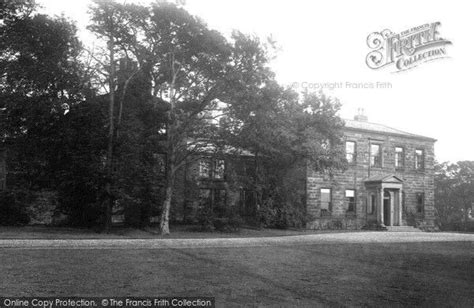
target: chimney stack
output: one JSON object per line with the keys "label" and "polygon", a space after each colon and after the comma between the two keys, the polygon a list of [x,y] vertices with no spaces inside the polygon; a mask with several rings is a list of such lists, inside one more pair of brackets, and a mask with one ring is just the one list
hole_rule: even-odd
{"label": "chimney stack", "polygon": [[354,120],[362,122],[366,122],[368,121],[368,117],[365,114],[364,108],[358,108],[358,114],[354,116]]}

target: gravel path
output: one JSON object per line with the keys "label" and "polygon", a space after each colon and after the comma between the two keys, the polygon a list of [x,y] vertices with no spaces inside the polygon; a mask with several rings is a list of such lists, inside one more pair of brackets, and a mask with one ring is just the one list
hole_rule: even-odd
{"label": "gravel path", "polygon": [[405,232],[355,232],[353,233],[337,233],[315,234],[291,236],[273,237],[231,238],[189,239],[63,239],[59,240],[41,239],[0,239],[0,248],[23,249],[156,249],[179,248],[198,248],[221,247],[253,247],[279,245],[306,244],[353,243],[393,243],[426,242],[448,242],[457,241],[472,242],[474,247],[474,234],[448,233],[427,233]]}

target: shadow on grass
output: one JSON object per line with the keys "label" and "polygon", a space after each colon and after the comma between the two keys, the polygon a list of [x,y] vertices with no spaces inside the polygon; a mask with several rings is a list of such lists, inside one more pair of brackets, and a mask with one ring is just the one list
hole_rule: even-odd
{"label": "shadow on grass", "polygon": [[161,238],[170,238],[183,239],[188,238],[192,239],[207,238],[225,238],[258,237],[290,236],[297,235],[331,233],[358,232],[356,231],[342,230],[332,231],[294,230],[242,228],[236,232],[204,232],[196,231],[196,227],[191,225],[178,225],[176,226],[171,226],[171,234],[163,236],[159,233],[159,229],[155,227],[144,229],[138,229],[123,227],[113,227],[109,233],[98,232],[92,229],[84,228],[55,227],[43,226],[20,226],[10,227],[0,226],[0,239],[115,239],[138,239]]}

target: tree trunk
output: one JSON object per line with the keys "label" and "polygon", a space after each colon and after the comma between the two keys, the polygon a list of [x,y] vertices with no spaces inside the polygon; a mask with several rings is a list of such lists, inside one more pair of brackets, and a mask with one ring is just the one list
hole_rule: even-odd
{"label": "tree trunk", "polygon": [[112,222],[112,207],[113,203],[112,192],[112,184],[113,162],[113,149],[115,129],[114,124],[114,116],[115,94],[115,65],[114,52],[113,48],[114,44],[113,38],[112,37],[108,43],[110,62],[109,85],[109,130],[107,150],[106,167],[106,184],[105,188],[107,196],[105,201],[106,205],[105,216],[105,231],[109,232]]}
{"label": "tree trunk", "polygon": [[165,199],[163,204],[163,208],[161,217],[160,226],[160,231],[162,235],[168,235],[170,234],[169,227],[169,214],[171,206],[172,196],[173,190],[173,186],[172,184],[168,184],[166,190],[166,194]]}
{"label": "tree trunk", "polygon": [[166,235],[170,234],[169,227],[169,215],[171,206],[173,190],[175,179],[175,160],[176,154],[175,152],[176,148],[175,146],[176,138],[175,134],[178,126],[177,119],[175,112],[175,89],[176,75],[174,58],[174,54],[172,54],[171,66],[172,74],[172,78],[169,89],[170,97],[170,106],[169,117],[171,121],[167,131],[167,167],[168,171],[165,198],[163,205],[160,223],[160,231],[162,235]]}
{"label": "tree trunk", "polygon": [[466,206],[464,209],[464,231],[467,231],[468,229],[469,213],[470,208],[471,208],[470,206]]}

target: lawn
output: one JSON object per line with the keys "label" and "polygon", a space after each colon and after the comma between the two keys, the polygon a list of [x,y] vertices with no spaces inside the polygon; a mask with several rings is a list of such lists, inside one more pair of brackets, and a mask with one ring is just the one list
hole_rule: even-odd
{"label": "lawn", "polygon": [[379,306],[474,307],[474,242],[433,242],[429,243],[383,244],[341,244],[281,245],[261,247],[221,248],[109,250],[27,249],[0,249],[0,295],[13,296],[215,296],[217,307],[250,306]]}
{"label": "lawn", "polygon": [[[43,226],[32,226],[10,227],[0,226],[0,239],[133,239],[164,238],[226,238],[265,237],[284,236],[299,235],[319,233],[334,233],[335,231],[299,230],[265,229],[243,228],[236,232],[197,232],[198,226],[186,225],[172,225],[170,228],[171,234],[164,236],[160,235],[157,225],[146,230],[122,227],[113,227],[109,233],[97,232],[92,229],[84,228],[53,227]],[[353,232],[355,231],[340,230],[336,232]]]}

